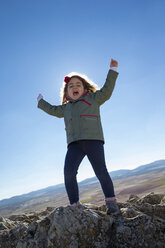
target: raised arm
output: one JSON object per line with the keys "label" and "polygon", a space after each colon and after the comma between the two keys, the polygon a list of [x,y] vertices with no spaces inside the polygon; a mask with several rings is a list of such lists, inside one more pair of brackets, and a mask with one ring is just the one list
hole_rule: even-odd
{"label": "raised arm", "polygon": [[38,101],[38,108],[42,109],[44,111],[49,114],[60,118],[64,117],[64,111],[65,105],[59,105],[57,106],[49,104],[48,102],[44,100],[42,95],[40,94],[37,99]]}
{"label": "raised arm", "polygon": [[115,60],[111,59],[110,68],[110,69],[107,76],[105,83],[101,89],[97,91],[96,90],[95,97],[95,98],[99,105],[103,104],[106,101],[111,97],[113,90],[115,86],[115,84],[118,74],[117,70],[118,66],[118,62]]}

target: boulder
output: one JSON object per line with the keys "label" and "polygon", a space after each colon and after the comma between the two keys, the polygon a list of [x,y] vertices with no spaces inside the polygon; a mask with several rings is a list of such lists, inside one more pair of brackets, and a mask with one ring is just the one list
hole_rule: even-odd
{"label": "boulder", "polygon": [[132,195],[127,202],[121,203],[117,203],[122,213],[118,215],[107,215],[105,205],[101,206],[96,206],[92,204],[85,204],[78,207],[69,206],[54,208],[49,207],[44,211],[12,216],[8,217],[9,218],[0,217],[0,248],[82,248],[126,248],[130,247],[137,248],[143,247],[154,248],[164,248],[165,236],[165,205],[164,203],[165,195],[151,193],[150,194],[140,198],[136,195]]}

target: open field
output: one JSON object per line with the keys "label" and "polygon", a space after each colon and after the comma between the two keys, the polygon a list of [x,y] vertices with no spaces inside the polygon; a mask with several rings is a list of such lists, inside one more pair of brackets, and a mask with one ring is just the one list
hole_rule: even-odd
{"label": "open field", "polygon": [[[13,214],[19,214],[34,211],[40,211],[48,207],[55,207],[64,206],[69,204],[64,185],[59,186],[54,188],[43,189],[39,191],[29,193],[29,195],[23,195],[19,197],[14,197],[8,200],[5,200],[2,205],[2,200],[0,203],[0,215],[7,216]],[[136,175],[132,175],[130,174],[122,176],[124,178],[119,179],[113,180],[116,195],[118,202],[123,202],[127,200],[131,194],[135,194],[141,197],[146,194],[151,192],[158,193],[165,193],[165,168],[161,168],[153,171],[152,169],[147,172],[146,171]],[[79,184],[80,198],[81,203],[92,203],[98,205],[104,204],[104,196],[102,190],[98,181],[95,177]]]}
{"label": "open field", "polygon": [[[118,200],[122,202],[127,200],[131,194],[135,194],[139,196],[142,196],[150,192],[159,193],[165,193],[165,170],[160,172],[154,173],[150,173],[143,175],[135,176],[122,179],[118,180],[114,180],[114,184],[116,196]],[[94,199],[97,200],[99,205],[102,202],[103,195],[100,187],[99,186],[100,189],[96,188],[96,191],[93,190],[92,194],[88,195],[91,197],[92,195]],[[100,199],[101,201],[98,201],[98,200]],[[83,192],[82,195],[83,197]]]}

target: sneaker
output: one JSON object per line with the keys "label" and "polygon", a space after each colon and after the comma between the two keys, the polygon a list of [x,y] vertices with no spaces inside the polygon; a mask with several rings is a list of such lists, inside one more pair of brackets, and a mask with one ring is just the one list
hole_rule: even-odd
{"label": "sneaker", "polygon": [[107,213],[108,215],[113,214],[120,214],[121,213],[119,207],[117,205],[116,201],[106,201]]}

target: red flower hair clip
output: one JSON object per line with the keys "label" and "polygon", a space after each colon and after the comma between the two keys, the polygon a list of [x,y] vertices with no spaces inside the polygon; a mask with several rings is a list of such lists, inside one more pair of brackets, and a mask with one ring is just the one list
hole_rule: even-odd
{"label": "red flower hair clip", "polygon": [[68,83],[70,79],[71,78],[67,76],[64,78],[64,82],[67,83]]}

